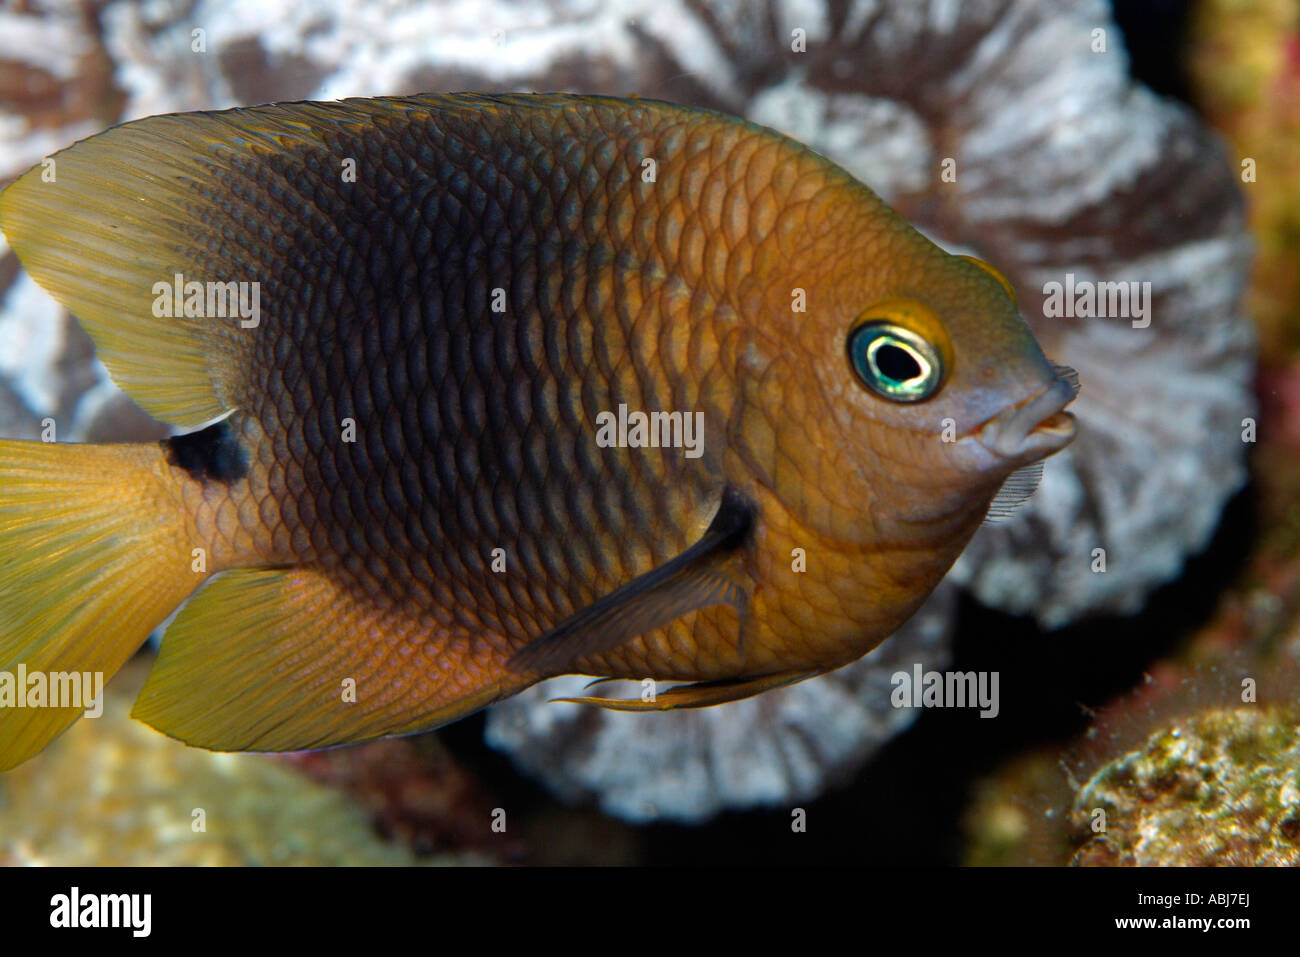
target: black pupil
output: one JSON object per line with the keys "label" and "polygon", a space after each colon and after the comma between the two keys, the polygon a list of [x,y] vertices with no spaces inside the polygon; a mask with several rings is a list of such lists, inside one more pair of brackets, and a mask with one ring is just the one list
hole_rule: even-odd
{"label": "black pupil", "polygon": [[918,362],[907,350],[895,345],[885,344],[877,349],[874,356],[877,368],[882,375],[897,382],[904,382],[921,375],[922,370]]}

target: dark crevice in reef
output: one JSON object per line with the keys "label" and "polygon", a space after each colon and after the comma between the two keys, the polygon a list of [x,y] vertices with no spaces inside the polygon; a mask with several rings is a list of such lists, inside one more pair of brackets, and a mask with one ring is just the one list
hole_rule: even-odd
{"label": "dark crevice in reef", "polygon": [[1123,33],[1130,58],[1130,76],[1161,94],[1175,98],[1186,104],[1192,104],[1191,84],[1185,57],[1193,6],[1191,0],[1113,0],[1112,5],[1114,16]]}

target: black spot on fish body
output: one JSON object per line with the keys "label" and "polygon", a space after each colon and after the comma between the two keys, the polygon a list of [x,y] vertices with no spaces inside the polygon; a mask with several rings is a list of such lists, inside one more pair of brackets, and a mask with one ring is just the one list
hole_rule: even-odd
{"label": "black spot on fish body", "polygon": [[246,477],[249,466],[247,454],[239,444],[237,436],[229,426],[229,420],[224,420],[198,431],[161,440],[168,463],[187,472],[201,481],[216,481],[230,483]]}

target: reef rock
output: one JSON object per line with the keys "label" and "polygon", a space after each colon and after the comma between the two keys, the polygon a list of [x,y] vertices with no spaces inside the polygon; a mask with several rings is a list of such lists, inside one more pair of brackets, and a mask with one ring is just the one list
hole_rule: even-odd
{"label": "reef rock", "polygon": [[1083,786],[1074,803],[1070,824],[1082,844],[1071,861],[1077,865],[1198,866],[1223,865],[1300,865],[1300,711],[1293,707],[1244,707],[1203,712],[1153,735],[1138,749],[1107,763]]}

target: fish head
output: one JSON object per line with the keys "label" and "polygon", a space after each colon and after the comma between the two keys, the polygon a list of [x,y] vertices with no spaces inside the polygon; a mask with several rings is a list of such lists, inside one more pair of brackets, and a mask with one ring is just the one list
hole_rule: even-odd
{"label": "fish head", "polygon": [[786,389],[801,398],[785,407],[787,441],[781,441],[781,466],[771,473],[776,495],[818,532],[853,542],[966,539],[984,517],[994,496],[1012,473],[1065,447],[1073,439],[1077,423],[1065,408],[1078,390],[1072,369],[1050,363],[1019,313],[1010,284],[989,265],[942,250],[908,228],[902,239],[906,254],[887,258],[840,253],[822,290],[829,298],[798,325]]}

